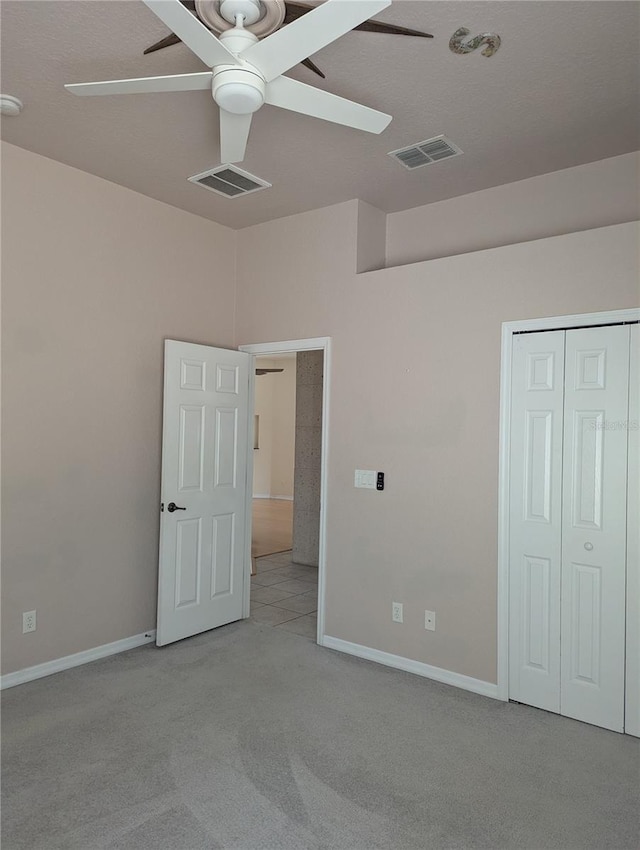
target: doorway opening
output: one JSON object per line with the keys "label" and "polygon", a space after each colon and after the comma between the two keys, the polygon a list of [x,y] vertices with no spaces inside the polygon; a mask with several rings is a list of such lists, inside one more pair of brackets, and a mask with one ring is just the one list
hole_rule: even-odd
{"label": "doorway opening", "polygon": [[251,579],[247,583],[245,614],[260,622],[321,642],[324,629],[325,512],[329,366],[329,338],[316,339],[241,346],[239,350],[253,354],[252,383],[254,414],[252,492]]}
{"label": "doorway opening", "polygon": [[253,474],[252,545],[252,574],[256,575],[258,559],[292,550],[295,453],[297,363],[296,352],[255,358]]}

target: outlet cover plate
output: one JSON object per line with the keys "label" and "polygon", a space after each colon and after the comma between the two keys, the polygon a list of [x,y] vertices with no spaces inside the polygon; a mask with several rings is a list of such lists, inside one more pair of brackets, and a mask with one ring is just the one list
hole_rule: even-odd
{"label": "outlet cover plate", "polygon": [[28,612],[24,612],[22,616],[23,624],[23,629],[22,627],[23,634],[36,631],[36,611],[34,610]]}
{"label": "outlet cover plate", "polygon": [[425,610],[425,621],[424,626],[426,630],[436,631],[436,615],[434,611]]}

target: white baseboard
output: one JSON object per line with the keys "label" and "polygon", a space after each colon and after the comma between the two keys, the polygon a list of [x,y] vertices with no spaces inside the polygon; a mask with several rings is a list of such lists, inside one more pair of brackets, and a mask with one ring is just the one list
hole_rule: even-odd
{"label": "white baseboard", "polygon": [[47,662],[0,676],[0,690],[11,687],[44,677],[112,655],[150,643],[155,640],[156,630],[151,630],[144,633],[93,648]]}
{"label": "white baseboard", "polygon": [[499,700],[498,685],[403,657],[329,636],[324,634],[320,642],[322,646],[408,672],[446,684]]}
{"label": "white baseboard", "polygon": [[273,498],[268,494],[253,494],[253,499],[268,499]]}
{"label": "white baseboard", "polygon": [[280,500],[293,501],[295,497],[291,496],[287,496],[266,494],[253,494],[252,499],[267,499]]}

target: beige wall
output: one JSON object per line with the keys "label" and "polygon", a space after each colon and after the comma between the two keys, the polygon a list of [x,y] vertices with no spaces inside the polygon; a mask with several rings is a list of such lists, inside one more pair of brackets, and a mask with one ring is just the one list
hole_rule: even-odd
{"label": "beige wall", "polygon": [[[272,434],[273,390],[270,374],[255,378],[254,413],[259,416],[259,449],[253,452],[253,496],[270,497],[271,489]],[[270,359],[262,358],[256,358],[256,364],[270,369],[274,365]]]}
{"label": "beige wall", "polygon": [[[327,520],[327,634],[489,681],[496,681],[496,602],[498,423],[501,321],[628,307],[638,304],[638,227],[627,224],[357,275],[358,201],[244,229],[238,267],[237,343],[331,335],[332,347]],[[355,467],[386,472],[386,491],[355,490],[352,483]],[[404,625],[391,622],[391,600],[404,602]],[[423,630],[424,608],[437,611],[437,632]]]}
{"label": "beige wall", "polygon": [[[640,153],[636,152],[504,185],[425,206],[387,215],[386,266],[392,266],[452,255],[636,220],[640,219]],[[455,167],[455,164],[441,164],[433,167]],[[373,265],[369,262],[368,269],[379,267],[384,264]],[[428,167],[422,170],[428,178]]]}
{"label": "beige wall", "polygon": [[[3,672],[8,672],[140,633],[155,626],[158,540],[163,339],[167,337],[231,347],[233,338],[235,232],[74,169],[6,144],[2,146],[3,428],[3,550],[2,605]],[[22,636],[21,612],[37,608],[37,632]]]}
{"label": "beige wall", "polygon": [[271,492],[272,497],[293,498],[294,489],[294,456],[295,434],[296,384],[296,358],[294,357],[274,361],[277,368],[283,368],[284,372],[272,375],[273,389],[273,421],[272,444]]}
{"label": "beige wall", "polygon": [[[92,176],[3,144],[3,673],[143,632],[155,625],[163,337],[222,345],[331,335],[333,364],[329,436],[327,634],[495,682],[497,473],[500,323],[506,320],[638,305],[638,231],[635,225],[621,225],[356,275],[381,263],[381,215],[355,201],[243,230],[237,270],[236,329],[234,334],[235,233]],[[484,218],[463,219],[458,198],[442,226],[458,238],[456,250],[470,251],[483,234]],[[355,467],[386,471],[385,492],[353,489]],[[628,194],[622,186],[612,200],[603,181],[602,215],[625,215]],[[38,632],[21,636],[21,612],[38,609]],[[563,171],[556,179],[572,187],[572,210],[580,208],[581,186]],[[405,602],[405,624],[391,623],[391,599]],[[436,633],[422,629],[424,607],[437,610]],[[531,222],[507,237],[526,239],[537,233]],[[556,213],[540,202],[536,220]],[[399,252],[407,260],[410,239]],[[527,207],[525,195],[513,209]]]}
{"label": "beige wall", "polygon": [[295,354],[287,359],[256,358],[256,366],[282,369],[282,372],[256,376],[255,387],[255,413],[260,416],[260,447],[254,454],[253,495],[263,497],[267,496],[292,499],[293,495],[296,384],[295,380],[296,368]]}

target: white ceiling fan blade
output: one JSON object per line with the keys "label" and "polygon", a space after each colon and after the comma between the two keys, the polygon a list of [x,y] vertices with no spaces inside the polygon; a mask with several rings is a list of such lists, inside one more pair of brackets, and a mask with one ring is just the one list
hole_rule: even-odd
{"label": "white ceiling fan blade", "polygon": [[381,133],[392,120],[392,116],[286,77],[281,77],[267,84],[265,102],[272,105],[372,133]]}
{"label": "white ceiling fan blade", "polygon": [[179,0],[143,0],[147,7],[162,20],[171,31],[180,38],[182,42],[210,68],[220,64],[238,64],[237,58],[194,15],[185,8]]}
{"label": "white ceiling fan blade", "polygon": [[391,0],[325,0],[324,3],[256,44],[243,51],[242,58],[254,65],[263,75],[268,83],[272,80],[390,5]]}
{"label": "white ceiling fan blade", "polygon": [[64,88],[77,95],[102,95],[140,93],[167,92],[203,90],[211,89],[212,79],[212,72],[208,72],[118,80],[80,83],[74,84],[66,84]]}
{"label": "white ceiling fan blade", "polygon": [[245,114],[234,114],[220,108],[220,157],[221,163],[230,163],[239,162],[244,159],[253,113]]}

